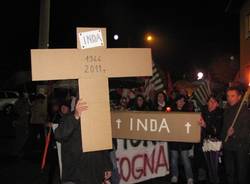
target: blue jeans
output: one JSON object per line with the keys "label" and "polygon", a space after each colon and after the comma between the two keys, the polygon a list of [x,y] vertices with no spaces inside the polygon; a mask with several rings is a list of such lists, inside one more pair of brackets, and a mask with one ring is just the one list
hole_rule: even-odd
{"label": "blue jeans", "polygon": [[193,175],[191,163],[188,154],[189,156],[189,154],[188,150],[185,150],[178,152],[179,151],[174,150],[169,151],[171,152],[171,170],[172,176],[176,176],[177,177],[179,176],[178,161],[179,153],[180,153],[181,158],[183,162],[185,173],[187,179],[192,178],[193,178]]}

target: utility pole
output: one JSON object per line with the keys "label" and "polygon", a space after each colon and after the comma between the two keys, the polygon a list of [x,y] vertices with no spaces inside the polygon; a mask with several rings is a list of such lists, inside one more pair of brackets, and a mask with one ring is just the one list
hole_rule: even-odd
{"label": "utility pole", "polygon": [[40,0],[40,9],[39,32],[38,48],[43,49],[49,48],[49,41],[50,23],[50,0]]}

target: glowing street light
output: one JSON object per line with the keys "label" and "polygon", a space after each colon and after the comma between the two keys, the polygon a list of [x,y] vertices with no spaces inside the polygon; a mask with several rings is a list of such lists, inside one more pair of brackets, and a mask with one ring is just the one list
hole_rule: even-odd
{"label": "glowing street light", "polygon": [[153,39],[154,38],[150,35],[147,36],[147,41],[152,41]]}
{"label": "glowing street light", "polygon": [[119,39],[119,35],[115,34],[114,36],[114,40],[118,40]]}
{"label": "glowing street light", "polygon": [[202,72],[198,72],[197,75],[197,79],[200,80],[204,77],[204,74]]}
{"label": "glowing street light", "polygon": [[154,36],[151,34],[146,34],[145,39],[148,43],[150,43],[154,41]]}
{"label": "glowing street light", "polygon": [[234,56],[230,56],[229,58],[232,62],[233,60],[234,62],[235,58]]}

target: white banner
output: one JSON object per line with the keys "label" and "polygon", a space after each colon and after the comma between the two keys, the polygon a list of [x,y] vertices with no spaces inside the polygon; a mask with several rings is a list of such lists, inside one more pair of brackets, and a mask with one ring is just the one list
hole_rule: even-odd
{"label": "white banner", "polygon": [[[117,139],[116,150],[115,154],[116,156],[116,164],[118,169],[119,175],[115,180],[115,184],[132,184],[144,181],[155,178],[164,176],[169,174],[168,146],[167,142],[146,141],[138,140]],[[61,176],[62,169],[61,154],[61,144],[57,142],[58,156],[59,156],[60,176]],[[113,172],[113,177],[115,174]]]}
{"label": "white banner", "polygon": [[154,178],[164,176],[169,174],[168,144],[165,142],[147,141],[135,140],[117,139],[116,152],[116,161],[120,178],[120,184],[131,184],[140,182]]}

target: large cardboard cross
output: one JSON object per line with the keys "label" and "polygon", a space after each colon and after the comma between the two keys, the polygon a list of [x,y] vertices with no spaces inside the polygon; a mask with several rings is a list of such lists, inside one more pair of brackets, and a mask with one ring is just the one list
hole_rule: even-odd
{"label": "large cardboard cross", "polygon": [[[88,49],[84,50],[80,49],[37,49],[31,50],[32,81],[51,80],[78,79],[79,89],[79,96],[88,102],[88,110],[81,118],[82,139],[83,149],[84,152],[110,149],[112,148],[112,141],[111,122],[109,101],[108,86],[108,77],[124,77],[147,76],[152,76],[151,50],[142,48],[134,49],[105,49],[106,41],[104,40],[102,45],[94,49]],[[104,30],[102,33],[104,39],[106,38],[106,32],[104,29],[95,29],[98,30]],[[82,29],[77,29],[78,34]],[[93,41],[90,36],[89,42]],[[78,38],[78,48],[80,47]]]}

